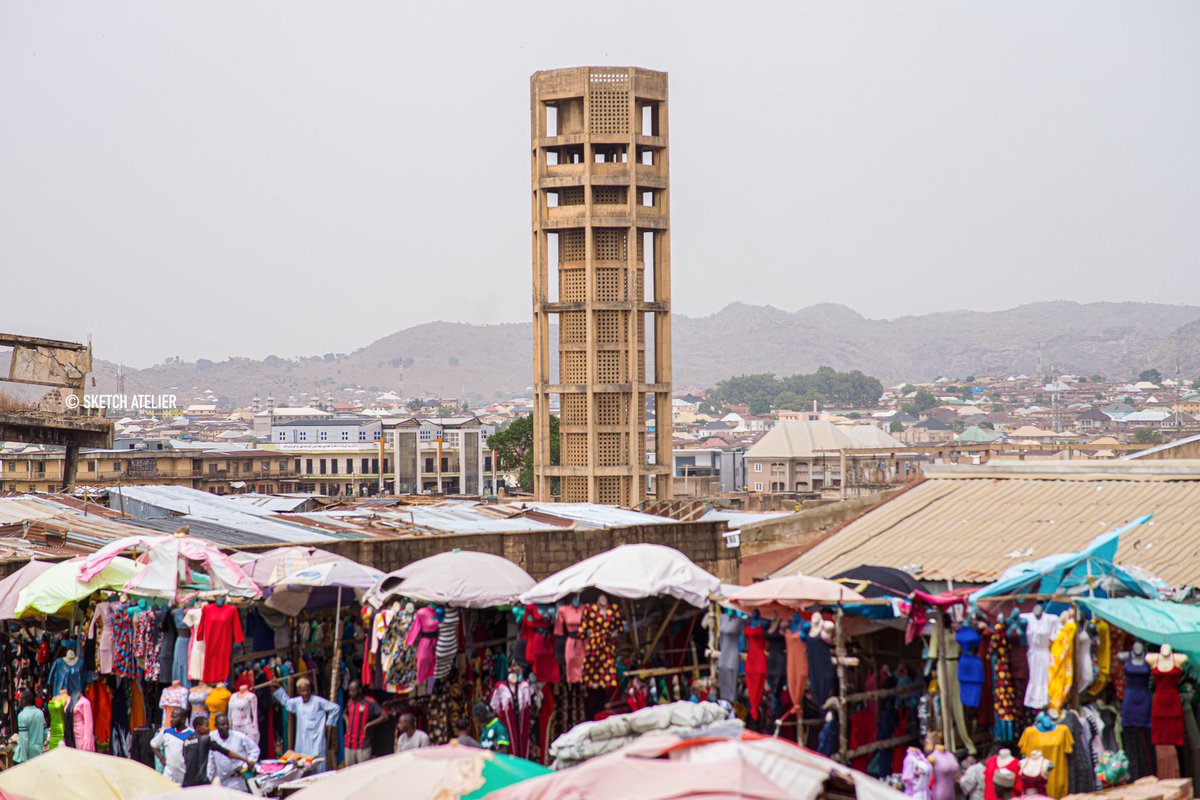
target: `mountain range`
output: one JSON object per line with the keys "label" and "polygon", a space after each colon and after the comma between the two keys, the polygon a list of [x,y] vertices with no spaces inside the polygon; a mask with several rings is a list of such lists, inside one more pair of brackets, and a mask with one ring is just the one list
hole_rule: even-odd
{"label": "mountain range", "polygon": [[[818,304],[791,313],[771,307],[734,303],[707,317],[673,316],[675,389],[705,388],[735,374],[771,372],[781,375],[808,372],[823,364],[839,370],[858,369],[890,385],[945,376],[1032,374],[1037,367],[1039,345],[1044,370],[1127,379],[1149,366],[1171,375],[1178,357],[1191,378],[1200,370],[1200,307],[1129,302],[1084,304],[1053,300],[994,312],[950,311],[880,320],[866,318],[844,305]],[[304,392],[350,399],[348,389],[361,388],[366,394],[390,390],[402,395],[464,398],[476,401],[528,395],[532,371],[532,341],[530,324],[475,325],[439,321],[406,328],[350,353],[292,359],[270,356],[262,360],[234,357],[222,360],[172,361],[143,369],[119,368],[104,356],[119,356],[119,342],[96,343],[96,391],[124,391],[178,394],[181,404],[207,390],[237,406],[271,393],[279,406]]]}

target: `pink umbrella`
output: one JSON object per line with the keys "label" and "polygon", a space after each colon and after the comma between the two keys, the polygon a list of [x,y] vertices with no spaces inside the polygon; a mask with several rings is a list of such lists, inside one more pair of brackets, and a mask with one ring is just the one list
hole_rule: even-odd
{"label": "pink umbrella", "polygon": [[272,549],[259,554],[241,553],[232,556],[243,568],[254,582],[260,586],[271,586],[285,576],[290,575],[319,564],[348,559],[333,553],[313,547],[301,546],[286,546]]}
{"label": "pink umbrella", "polygon": [[177,600],[182,586],[187,584],[189,567],[197,567],[209,576],[213,590],[235,597],[257,598],[261,595],[259,588],[238,564],[211,542],[191,537],[183,531],[170,536],[131,536],[114,541],[83,560],[79,572],[79,580],[86,582],[99,573],[115,558],[126,549],[144,550],[136,559],[139,568],[123,588],[131,593],[148,597],[158,597]]}
{"label": "pink umbrella", "polygon": [[15,619],[17,602],[20,591],[37,577],[54,566],[54,562],[32,560],[5,578],[0,583],[0,620]]}
{"label": "pink umbrella", "polygon": [[727,599],[729,604],[743,611],[760,611],[764,616],[785,617],[816,605],[838,603],[863,602],[866,598],[842,584],[832,581],[800,574],[795,574],[754,583],[731,594]]}

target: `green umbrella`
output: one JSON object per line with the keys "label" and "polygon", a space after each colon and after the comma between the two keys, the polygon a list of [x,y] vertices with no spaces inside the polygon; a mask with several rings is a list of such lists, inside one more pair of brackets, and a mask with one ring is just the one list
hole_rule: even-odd
{"label": "green umbrella", "polygon": [[482,774],[484,786],[468,794],[462,795],[461,800],[480,800],[490,793],[510,785],[553,772],[546,767],[529,760],[505,754],[490,753],[490,758],[484,763]]}
{"label": "green umbrella", "polygon": [[85,599],[95,592],[101,590],[119,590],[134,576],[137,566],[133,560],[123,557],[116,557],[98,574],[89,582],[82,582],[77,578],[82,561],[75,559],[59,563],[37,577],[20,592],[16,605],[16,617],[26,617],[39,614],[53,615]]}

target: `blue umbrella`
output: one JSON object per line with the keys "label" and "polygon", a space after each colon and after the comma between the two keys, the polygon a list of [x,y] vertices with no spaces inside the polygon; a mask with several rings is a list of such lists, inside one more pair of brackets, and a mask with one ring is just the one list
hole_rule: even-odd
{"label": "blue umbrella", "polygon": [[1154,597],[1157,593],[1154,585],[1114,563],[1121,535],[1148,522],[1152,515],[1144,515],[1130,523],[1098,536],[1082,551],[1048,556],[1036,561],[1019,564],[1009,569],[995,582],[970,595],[972,605],[985,598],[1014,594],[1057,594],[1090,593],[1103,597],[1109,596],[1111,590],[1142,597]]}

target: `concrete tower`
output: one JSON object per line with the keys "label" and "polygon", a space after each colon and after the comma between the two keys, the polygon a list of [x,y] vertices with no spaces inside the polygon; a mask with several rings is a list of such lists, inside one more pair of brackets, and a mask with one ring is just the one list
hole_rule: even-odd
{"label": "concrete tower", "polygon": [[[647,476],[654,476],[655,495],[661,500],[672,497],[672,417],[671,394],[668,103],[667,74],[637,68],[585,67],[538,72],[531,77],[531,129],[534,349],[534,469],[536,498],[550,499],[552,477],[559,477],[562,500],[634,506],[646,497]],[[647,410],[651,396],[656,410],[655,447],[657,464],[646,463]],[[550,462],[550,415],[556,398],[560,417],[560,453],[557,465]],[[554,371],[550,357],[551,317],[558,318],[558,365]],[[651,339],[647,346],[647,314]]]}

